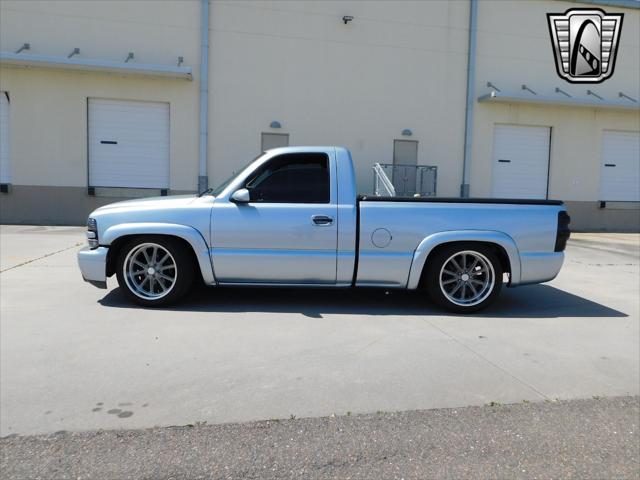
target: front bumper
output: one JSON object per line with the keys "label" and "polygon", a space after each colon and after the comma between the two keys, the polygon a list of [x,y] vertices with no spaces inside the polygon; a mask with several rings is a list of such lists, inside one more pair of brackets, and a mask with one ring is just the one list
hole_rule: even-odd
{"label": "front bumper", "polygon": [[99,247],[95,249],[90,249],[87,247],[78,252],[78,263],[84,280],[89,283],[99,288],[106,289],[107,287],[106,276],[106,265],[108,248],[104,247]]}

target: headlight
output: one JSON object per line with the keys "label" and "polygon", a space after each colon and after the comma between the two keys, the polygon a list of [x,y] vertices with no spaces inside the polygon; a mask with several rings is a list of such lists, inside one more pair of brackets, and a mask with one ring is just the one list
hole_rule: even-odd
{"label": "headlight", "polygon": [[88,230],[86,233],[89,246],[92,250],[99,246],[98,236],[98,232],[96,219],[90,217],[87,222],[87,226]]}

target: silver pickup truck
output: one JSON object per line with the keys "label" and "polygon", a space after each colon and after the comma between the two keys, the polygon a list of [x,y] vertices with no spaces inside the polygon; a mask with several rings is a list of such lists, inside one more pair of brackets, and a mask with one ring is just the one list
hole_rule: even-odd
{"label": "silver pickup truck", "polygon": [[165,305],[183,298],[195,280],[214,286],[378,287],[404,289],[423,289],[435,303],[455,312],[479,311],[496,299],[504,283],[511,287],[548,281],[557,275],[563,262],[570,221],[561,201],[357,196],[353,162],[349,150],[337,147],[291,147],[269,150],[218,187],[197,195],[165,197],[119,202],[96,209],[88,220],[88,247],[77,254],[83,279],[105,289],[107,277],[115,275],[124,294],[143,306]]}

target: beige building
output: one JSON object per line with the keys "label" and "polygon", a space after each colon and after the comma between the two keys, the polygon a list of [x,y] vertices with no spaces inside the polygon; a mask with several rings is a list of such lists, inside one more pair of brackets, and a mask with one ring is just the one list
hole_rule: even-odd
{"label": "beige building", "polygon": [[[566,200],[576,228],[640,230],[640,3],[634,0],[586,1],[360,1],[119,1],[115,0],[47,1],[1,0],[0,11],[0,221],[4,223],[82,224],[92,208],[124,198],[192,192],[205,182],[212,187],[266,148],[278,145],[338,144],[350,148],[355,159],[359,191],[369,194],[373,188],[372,166],[377,162],[437,166],[437,196],[552,198]],[[572,84],[560,78],[556,72],[546,13],[562,13],[571,8],[597,8],[624,15],[614,76],[599,84]]]}

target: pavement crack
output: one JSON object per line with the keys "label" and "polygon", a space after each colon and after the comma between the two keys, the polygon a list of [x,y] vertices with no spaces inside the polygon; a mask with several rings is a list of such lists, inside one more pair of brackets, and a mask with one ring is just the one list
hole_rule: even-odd
{"label": "pavement crack", "polygon": [[483,360],[490,365],[506,374],[524,386],[532,390],[546,400],[552,400],[551,398],[532,385],[531,385],[499,365],[495,363],[457,338],[431,322],[427,318],[422,318],[425,322],[467,350]]}
{"label": "pavement crack", "polygon": [[53,252],[48,253],[36,258],[31,259],[4,269],[0,270],[0,273],[3,273],[13,269],[21,267],[31,263],[57,254],[75,248],[82,245],[82,242],[79,242],[73,245]]}

